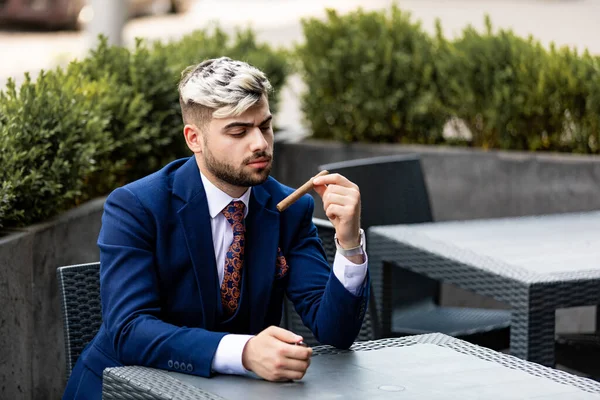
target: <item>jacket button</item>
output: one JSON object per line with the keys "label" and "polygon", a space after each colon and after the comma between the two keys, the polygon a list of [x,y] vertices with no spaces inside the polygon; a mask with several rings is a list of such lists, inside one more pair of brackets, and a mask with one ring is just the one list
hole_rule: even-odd
{"label": "jacket button", "polygon": [[179,362],[177,361],[175,361],[173,366],[174,366],[175,369],[179,369]]}
{"label": "jacket button", "polygon": [[192,372],[193,371],[193,367],[192,364],[187,364],[187,370],[188,372]]}
{"label": "jacket button", "polygon": [[168,367],[171,368],[173,367],[173,362],[174,361],[170,360],[168,362]]}

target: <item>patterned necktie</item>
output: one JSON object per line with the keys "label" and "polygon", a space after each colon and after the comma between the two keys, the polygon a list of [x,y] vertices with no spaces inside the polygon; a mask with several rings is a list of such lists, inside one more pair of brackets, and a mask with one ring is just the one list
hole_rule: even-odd
{"label": "patterned necktie", "polygon": [[244,210],[245,206],[242,201],[232,201],[222,212],[232,227],[233,231],[233,240],[226,254],[223,281],[221,287],[221,298],[224,314],[228,317],[232,316],[237,309],[240,297],[240,291],[242,271],[244,260],[244,236],[245,232],[244,217]]}

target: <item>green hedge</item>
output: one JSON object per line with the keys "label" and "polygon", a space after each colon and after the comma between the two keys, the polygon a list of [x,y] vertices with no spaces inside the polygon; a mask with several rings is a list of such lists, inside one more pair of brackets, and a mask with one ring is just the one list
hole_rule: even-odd
{"label": "green hedge", "polygon": [[41,73],[35,82],[27,76],[23,84],[17,89],[13,81],[9,82],[5,92],[0,92],[0,180],[2,184],[2,202],[0,206],[0,223],[8,227],[21,225],[31,221],[41,221],[76,202],[84,193],[84,179],[96,171],[102,160],[110,154],[112,143],[107,131],[109,115],[102,110],[101,102],[103,82],[84,81],[81,77],[68,75],[58,71]]}
{"label": "green hedge", "polygon": [[340,17],[335,11],[329,10],[326,21],[315,19],[303,21],[305,43],[297,49],[307,89],[302,102],[303,111],[315,136],[321,138],[332,138],[344,141],[366,141],[418,143],[440,143],[442,130],[446,115],[440,100],[434,66],[435,54],[433,40],[424,33],[419,25],[410,21],[408,15],[393,7],[390,15],[379,12],[366,13],[361,10]]}
{"label": "green hedge", "polygon": [[177,41],[147,44],[138,39],[134,49],[108,46],[104,38],[85,59],[71,63],[64,71],[60,69],[41,73],[34,82],[28,76],[18,88],[11,80],[0,95],[0,227],[8,228],[23,226],[42,221],[95,196],[107,194],[113,188],[150,173],[172,160],[190,154],[182,135],[182,123],[177,90],[177,83],[184,68],[208,58],[225,56],[250,62],[267,73],[275,89],[271,102],[272,110],[276,111],[278,96],[288,74],[287,53],[257,42],[252,31],[240,31],[233,39],[217,28],[193,32]]}
{"label": "green hedge", "polygon": [[[510,31],[494,31],[487,17],[485,31],[481,33],[470,27],[465,29],[460,37],[450,41],[442,35],[439,21],[436,35],[427,35],[419,24],[411,21],[410,15],[393,5],[389,10],[373,12],[358,11],[341,16],[330,10],[325,20],[311,19],[302,21],[306,41],[298,48],[300,70],[308,87],[302,99],[304,114],[315,136],[351,142],[362,141],[459,144],[477,147],[536,151],[540,150],[600,154],[600,58],[586,53],[580,55],[569,49],[544,48],[532,38],[520,38]],[[459,140],[442,137],[443,126],[450,120],[462,120],[469,129],[472,137]]]}

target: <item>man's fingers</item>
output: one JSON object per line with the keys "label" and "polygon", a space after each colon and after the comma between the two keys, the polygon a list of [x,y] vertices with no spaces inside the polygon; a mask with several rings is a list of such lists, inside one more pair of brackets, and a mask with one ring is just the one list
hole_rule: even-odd
{"label": "man's fingers", "polygon": [[285,363],[282,367],[285,370],[290,371],[305,372],[311,363],[307,360],[303,360],[287,359]]}
{"label": "man's fingers", "polygon": [[334,193],[346,196],[355,197],[359,197],[360,193],[359,190],[353,187],[347,187],[335,184],[330,185],[326,186],[328,194],[329,193]]}
{"label": "man's fingers", "polygon": [[309,360],[312,355],[312,349],[307,347],[294,345],[285,345],[281,349],[281,356],[289,359],[302,360],[304,361]]}
{"label": "man's fingers", "polygon": [[328,185],[335,184],[340,185],[346,187],[358,189],[358,186],[353,183],[343,176],[337,173],[333,173],[316,178],[312,181],[314,185]]}
{"label": "man's fingers", "polygon": [[338,204],[329,204],[326,209],[325,212],[327,217],[331,220],[340,217],[345,217],[350,214],[350,210],[347,206],[343,206]]}
{"label": "man's fingers", "polygon": [[274,374],[272,378],[266,378],[269,380],[277,382],[283,382],[293,380],[299,380],[303,378],[305,374],[306,371],[281,370]]}
{"label": "man's fingers", "polygon": [[356,200],[348,196],[341,195],[336,193],[326,193],[323,199],[325,208],[332,204],[336,204],[344,206],[348,205],[353,206],[357,204]]}
{"label": "man's fingers", "polygon": [[314,185],[314,190],[318,193],[321,198],[323,198],[323,196],[327,189],[327,186],[323,185]]}
{"label": "man's fingers", "polygon": [[296,343],[304,339],[301,336],[297,335],[292,332],[282,328],[274,326],[270,326],[268,330],[269,335],[277,339],[286,343]]}
{"label": "man's fingers", "polygon": [[[329,185],[323,190],[323,194],[319,193],[322,199],[323,203],[323,207],[326,211],[331,204],[338,204],[344,206],[348,205],[353,206],[360,204],[360,194],[358,190],[353,188],[349,188],[337,185]],[[322,188],[325,188],[323,185]]]}

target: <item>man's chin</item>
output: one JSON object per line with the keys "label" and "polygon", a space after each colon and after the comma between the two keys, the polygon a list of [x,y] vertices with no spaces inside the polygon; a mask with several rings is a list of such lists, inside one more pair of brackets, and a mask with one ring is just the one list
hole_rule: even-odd
{"label": "man's chin", "polygon": [[255,186],[259,185],[263,183],[267,180],[269,176],[271,171],[271,167],[269,166],[270,167],[266,167],[263,169],[254,171],[251,178],[249,180],[253,183],[249,186]]}

